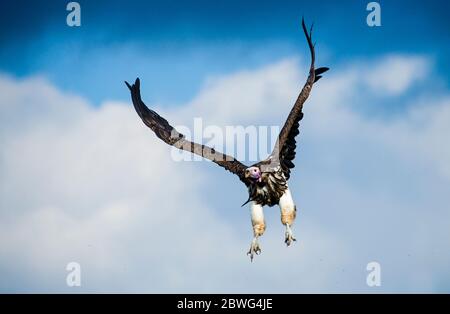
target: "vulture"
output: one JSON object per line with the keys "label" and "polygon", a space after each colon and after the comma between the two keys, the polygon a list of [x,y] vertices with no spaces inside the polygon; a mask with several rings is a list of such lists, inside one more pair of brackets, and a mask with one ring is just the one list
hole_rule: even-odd
{"label": "vulture", "polygon": [[311,60],[308,77],[280,132],[272,152],[267,158],[250,166],[245,165],[231,156],[222,153],[210,147],[187,140],[184,135],[178,132],[169,122],[154,111],[148,108],[141,99],[139,78],[131,85],[125,81],[130,91],[134,108],[144,124],[148,127],[164,142],[179,149],[193,153],[210,160],[234,174],[247,186],[249,198],[242,206],[249,202],[253,236],[248,254],[253,262],[254,255],[261,254],[261,248],[258,242],[258,238],[263,235],[266,227],[263,211],[263,206],[270,206],[279,205],[281,214],[281,221],[285,228],[285,243],[288,247],[296,240],[292,231],[292,226],[296,217],[297,210],[287,183],[290,177],[291,169],[295,167],[293,161],[296,155],[296,137],[299,133],[299,124],[303,117],[303,105],[307,99],[313,86],[329,68],[325,67],[315,68],[315,51],[312,39],[312,25],[308,31],[302,18],[302,28],[309,47]]}

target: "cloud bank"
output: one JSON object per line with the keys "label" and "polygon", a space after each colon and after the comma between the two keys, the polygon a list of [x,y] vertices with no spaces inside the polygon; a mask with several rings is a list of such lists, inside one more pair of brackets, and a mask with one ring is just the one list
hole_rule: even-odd
{"label": "cloud bank", "polygon": [[[261,241],[263,252],[252,265],[245,254],[252,238],[248,209],[238,207],[246,197],[246,190],[232,175],[207,162],[175,162],[170,159],[170,149],[143,126],[129,103],[107,102],[95,109],[87,100],[59,90],[44,78],[34,77],[21,80],[5,75],[0,76],[0,251],[0,290],[4,292],[298,292],[415,292],[450,291],[450,277],[447,268],[450,261],[449,198],[447,190],[450,179],[450,150],[445,143],[450,130],[450,97],[447,90],[432,94],[419,88],[433,66],[429,59],[419,56],[390,55],[380,59],[369,69],[361,63],[339,66],[317,84],[305,108],[305,118],[302,123],[295,169],[290,185],[300,211],[294,231],[299,241],[288,249],[283,246],[283,231],[277,208],[265,208],[268,229]],[[241,124],[274,125],[283,123],[305,78],[305,67],[297,59],[287,59],[261,68],[209,79],[195,98],[175,109],[148,103],[175,124],[189,124],[195,116],[218,126]],[[412,101],[407,96],[416,87],[420,95],[394,118],[354,110],[356,106],[374,107],[386,98],[393,98],[399,103]],[[366,264],[377,260],[382,266],[382,287],[370,288],[366,285]],[[66,264],[73,261],[80,263],[82,271],[82,287],[66,287]],[[143,98],[148,92],[144,80],[142,90]]]}

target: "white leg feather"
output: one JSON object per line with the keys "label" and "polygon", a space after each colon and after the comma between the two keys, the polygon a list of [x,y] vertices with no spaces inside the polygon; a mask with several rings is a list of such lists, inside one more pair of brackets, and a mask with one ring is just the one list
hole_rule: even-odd
{"label": "white leg feather", "polygon": [[281,212],[281,218],[282,224],[286,226],[285,238],[285,242],[288,247],[292,242],[296,240],[293,235],[291,227],[295,221],[296,215],[296,207],[293,200],[289,189],[288,188],[279,200],[279,205]]}
{"label": "white leg feather", "polygon": [[262,206],[252,201],[250,204],[250,209],[251,219],[254,237],[251,243],[251,245],[247,255],[249,255],[252,261],[254,257],[254,254],[259,255],[261,251],[258,241],[259,236],[263,235],[265,228],[265,223],[263,210]]}

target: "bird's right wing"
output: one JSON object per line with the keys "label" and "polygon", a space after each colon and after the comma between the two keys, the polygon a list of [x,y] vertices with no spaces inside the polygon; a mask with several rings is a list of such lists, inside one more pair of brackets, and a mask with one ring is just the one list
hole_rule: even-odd
{"label": "bird's right wing", "polygon": [[173,127],[169,124],[167,120],[162,117],[154,111],[148,108],[141,99],[140,90],[140,81],[138,77],[133,85],[131,85],[127,82],[125,82],[130,90],[133,104],[136,111],[146,126],[148,126],[156,135],[159,138],[168,144],[183,150],[188,151],[210,160],[229,171],[235,174],[245,183],[244,174],[246,166],[231,156],[218,152],[213,148],[186,140],[184,135],[180,133]]}

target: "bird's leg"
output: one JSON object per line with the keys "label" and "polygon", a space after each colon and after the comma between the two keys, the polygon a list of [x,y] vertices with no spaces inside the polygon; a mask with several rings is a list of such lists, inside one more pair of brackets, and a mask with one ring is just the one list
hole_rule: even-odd
{"label": "bird's leg", "polygon": [[255,236],[252,241],[250,247],[249,251],[247,253],[248,257],[249,255],[252,262],[253,261],[254,255],[254,254],[258,255],[261,253],[261,249],[258,242],[258,236]]}
{"label": "bird's leg", "polygon": [[250,249],[247,253],[250,257],[253,262],[254,254],[258,255],[262,252],[258,242],[258,238],[264,233],[265,229],[265,224],[263,210],[262,206],[252,201],[250,204],[251,218],[253,230],[254,237],[251,243]]}
{"label": "bird's leg", "polygon": [[279,205],[281,212],[281,220],[282,224],[286,226],[285,239],[286,246],[290,246],[293,241],[297,241],[293,235],[291,227],[296,217],[296,207],[294,203],[289,189],[287,189],[280,199]]}
{"label": "bird's leg", "polygon": [[289,245],[294,241],[296,241],[295,237],[293,236],[292,229],[291,229],[289,224],[287,223],[286,223],[285,242],[287,246],[291,246]]}

